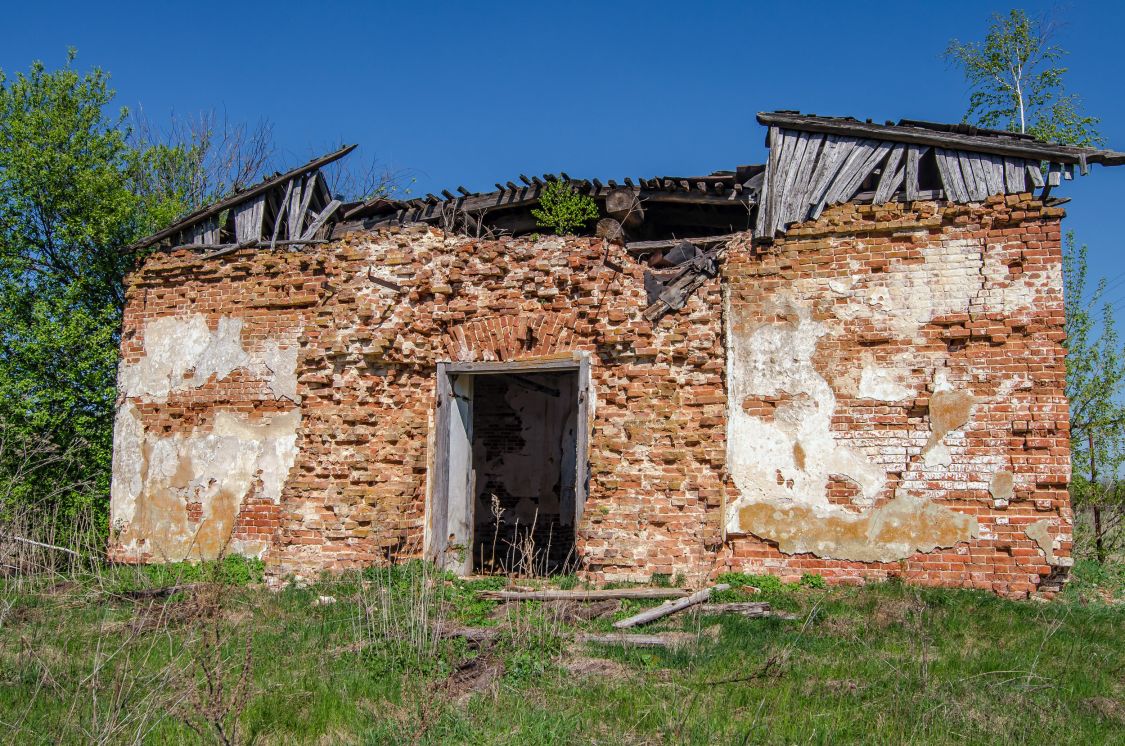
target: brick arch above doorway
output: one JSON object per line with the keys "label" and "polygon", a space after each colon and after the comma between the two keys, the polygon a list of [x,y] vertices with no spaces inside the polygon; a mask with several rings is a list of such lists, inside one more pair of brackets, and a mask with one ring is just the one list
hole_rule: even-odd
{"label": "brick arch above doorway", "polygon": [[459,362],[482,361],[506,361],[524,358],[550,356],[569,352],[580,347],[580,336],[575,332],[579,321],[575,312],[542,312],[535,314],[519,314],[497,315],[474,319],[452,327],[443,336],[443,343],[452,360]]}

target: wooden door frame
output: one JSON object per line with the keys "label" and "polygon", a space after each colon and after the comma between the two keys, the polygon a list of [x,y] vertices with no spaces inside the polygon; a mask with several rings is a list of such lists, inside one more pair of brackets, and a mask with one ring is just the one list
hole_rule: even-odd
{"label": "wooden door frame", "polygon": [[[589,440],[591,428],[591,353],[577,350],[567,355],[499,362],[459,362],[445,361],[437,363],[435,438],[435,451],[430,496],[426,511],[424,547],[426,558],[444,569],[465,571],[465,563],[458,567],[447,556],[450,479],[451,407],[454,403],[453,378],[460,375],[486,375],[518,372],[528,374],[572,371],[577,373],[577,397],[575,481],[575,529],[576,535],[581,522],[588,491],[589,473]],[[467,496],[470,500],[470,525],[472,521],[472,496]],[[471,556],[466,566],[471,569]]]}

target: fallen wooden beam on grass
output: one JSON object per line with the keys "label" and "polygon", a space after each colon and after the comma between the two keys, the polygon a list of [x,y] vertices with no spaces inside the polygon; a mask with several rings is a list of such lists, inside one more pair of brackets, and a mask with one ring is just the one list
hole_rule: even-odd
{"label": "fallen wooden beam on grass", "polygon": [[715,614],[732,613],[751,618],[765,617],[771,615],[771,607],[769,603],[763,602],[733,602],[729,603],[720,603],[704,604],[698,607],[698,612],[706,614]]}
{"label": "fallen wooden beam on grass", "polygon": [[464,639],[468,642],[478,644],[492,641],[500,634],[501,629],[497,627],[463,627],[443,630],[441,634],[442,638],[459,638]]}
{"label": "fallen wooden beam on grass", "polygon": [[614,627],[620,629],[628,628],[644,624],[704,602],[708,600],[713,592],[730,589],[728,584],[719,584],[712,587],[704,589],[685,597],[665,603],[660,606],[643,611],[635,615],[614,623]]}
{"label": "fallen wooden beam on grass", "polygon": [[580,642],[614,645],[624,645],[638,647],[673,647],[697,640],[699,636],[688,633],[641,634],[619,633],[578,633],[573,638]]}
{"label": "fallen wooden beam on grass", "polygon": [[[574,632],[558,634],[561,638],[577,642],[640,647],[673,647],[699,640],[701,635],[687,632],[674,632],[654,634]],[[461,638],[471,644],[480,645],[494,642],[503,630],[498,627],[462,627],[443,630],[441,634],[443,638]],[[717,637],[718,627],[713,627],[714,631],[706,630],[701,636],[712,638]]]}
{"label": "fallen wooden beam on grass", "polygon": [[560,600],[591,601],[609,599],[669,599],[682,598],[689,595],[688,590],[673,588],[626,588],[622,589],[597,589],[591,590],[577,589],[569,590],[553,589],[529,591],[483,590],[476,591],[478,598],[496,601],[541,601]]}
{"label": "fallen wooden beam on grass", "polygon": [[195,590],[204,587],[206,583],[188,583],[154,588],[125,590],[112,593],[109,595],[137,600],[142,599],[167,597],[176,593]]}

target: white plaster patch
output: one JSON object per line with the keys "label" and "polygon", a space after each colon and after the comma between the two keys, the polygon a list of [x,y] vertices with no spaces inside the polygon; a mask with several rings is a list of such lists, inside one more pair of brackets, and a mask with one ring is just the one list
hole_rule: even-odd
{"label": "white plaster patch", "polygon": [[[941,546],[953,546],[978,535],[977,520],[919,496],[899,491],[893,501],[877,508],[872,505],[887,481],[886,466],[855,449],[837,443],[830,426],[837,402],[834,391],[813,365],[819,340],[831,332],[828,324],[811,320],[808,308],[783,292],[772,303],[771,312],[790,321],[764,324],[743,333],[732,333],[736,321],[728,312],[728,465],[741,496],[727,507],[724,526],[729,534],[751,533],[777,543],[782,553],[812,552],[819,556],[862,561],[893,561]],[[893,371],[880,369],[869,360],[859,372],[859,395],[886,401],[901,401],[914,393],[897,381]],[[861,495],[853,500],[860,513],[829,502],[828,481],[833,474],[847,477],[858,485]],[[771,418],[748,413],[745,401],[764,398],[776,402]],[[888,288],[872,293],[878,303],[895,304],[896,297]],[[939,462],[952,461],[943,445],[931,457]]]}
{"label": "white plaster patch", "polygon": [[860,398],[871,399],[888,402],[896,402],[913,396],[913,391],[897,382],[894,377],[892,371],[878,368],[871,364],[866,364],[861,372],[858,394]]}
{"label": "white plaster patch", "polygon": [[[296,444],[300,413],[296,410],[252,420],[242,413],[217,411],[212,429],[163,436],[145,433],[132,402],[126,402],[118,411],[111,492],[111,518],[113,527],[121,532],[119,546],[127,553],[149,552],[157,559],[211,558],[225,549],[243,554],[262,555],[267,545],[259,540],[228,542],[243,500],[260,480],[259,495],[277,504],[298,452]],[[188,503],[199,503],[201,514],[198,522],[188,519]]]}
{"label": "white plaster patch", "polygon": [[126,397],[164,401],[170,393],[203,386],[213,375],[219,381],[238,369],[244,369],[266,382],[277,398],[286,397],[297,403],[296,378],[297,349],[295,345],[283,347],[274,339],[266,343],[261,352],[251,353],[244,349],[241,339],[243,320],[235,317],[221,317],[213,333],[201,313],[158,318],[148,322],[144,329],[144,355],[136,364],[123,364],[118,372],[119,390]]}
{"label": "white plaster patch", "polygon": [[114,426],[113,448],[111,474],[111,524],[115,526],[131,522],[135,512],[137,497],[141,494],[144,476],[143,472],[144,462],[142,450],[144,439],[144,430],[135,406],[131,401],[126,400],[117,410]]}
{"label": "white plaster patch", "polygon": [[[728,357],[728,385],[731,399],[728,416],[728,465],[742,496],[729,506],[727,523],[729,531],[738,533],[738,509],[747,503],[771,500],[792,501],[826,511],[831,510],[826,488],[831,475],[845,475],[860,487],[859,506],[870,505],[886,483],[884,471],[857,452],[837,442],[830,429],[837,398],[828,383],[816,370],[812,362],[819,340],[829,331],[825,325],[810,319],[808,310],[789,299],[780,302],[794,319],[790,322],[765,324],[746,335],[728,335],[730,350]],[[770,421],[747,413],[741,405],[747,397],[787,397]]]}
{"label": "white plaster patch", "polygon": [[924,464],[927,468],[944,467],[949,467],[952,463],[952,455],[948,447],[942,441],[935,445],[924,452],[923,457]]}

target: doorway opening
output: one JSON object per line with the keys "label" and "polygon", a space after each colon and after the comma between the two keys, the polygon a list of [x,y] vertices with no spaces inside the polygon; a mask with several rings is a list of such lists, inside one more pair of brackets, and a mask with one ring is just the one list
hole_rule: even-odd
{"label": "doorway opening", "polygon": [[442,567],[462,573],[549,575],[568,572],[577,565],[576,534],[586,495],[587,455],[586,360],[585,356],[544,362],[440,364],[436,471],[430,506],[428,554]]}

